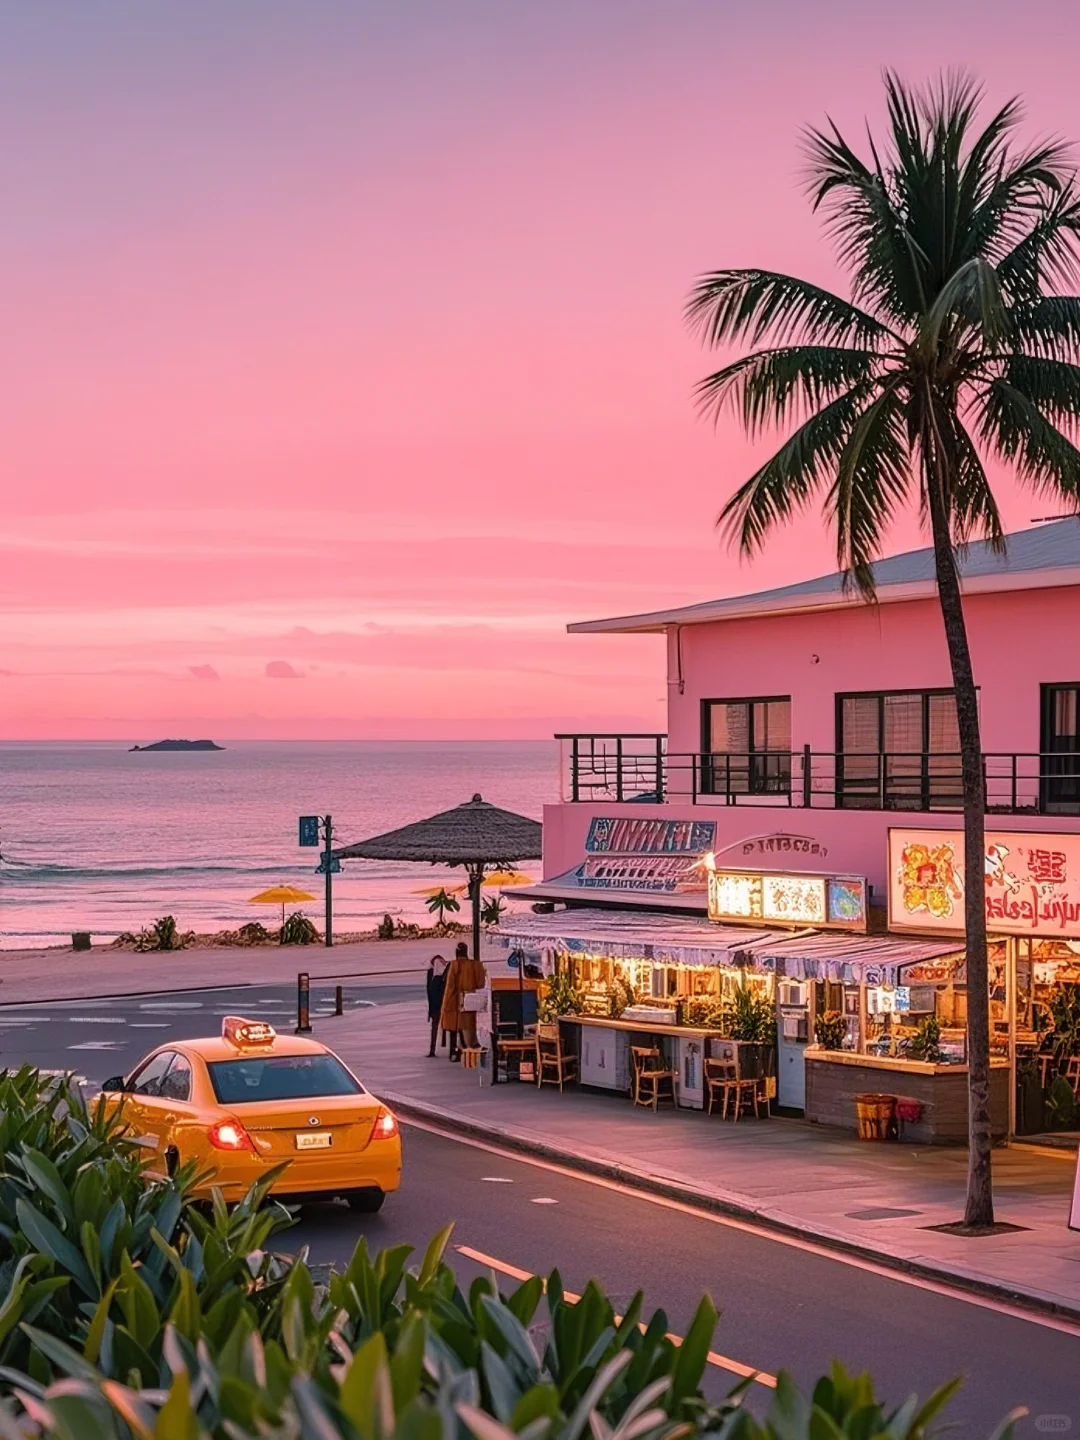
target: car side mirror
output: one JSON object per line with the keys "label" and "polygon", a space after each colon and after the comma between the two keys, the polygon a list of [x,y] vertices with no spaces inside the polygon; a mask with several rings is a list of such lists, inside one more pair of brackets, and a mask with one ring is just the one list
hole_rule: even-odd
{"label": "car side mirror", "polygon": [[126,1087],[125,1077],[121,1075],[112,1077],[104,1081],[101,1087],[103,1092],[124,1092]]}

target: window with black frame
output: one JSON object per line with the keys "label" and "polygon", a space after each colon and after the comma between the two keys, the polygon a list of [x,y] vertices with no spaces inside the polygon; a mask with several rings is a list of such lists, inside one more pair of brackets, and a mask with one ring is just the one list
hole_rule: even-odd
{"label": "window with black frame", "polygon": [[791,702],[789,696],[705,700],[702,707],[703,755],[701,771],[701,788],[704,793],[722,795],[730,799],[743,795],[789,794],[791,785]]}
{"label": "window with black frame", "polygon": [[1080,684],[1047,684],[1042,686],[1042,727],[1040,769],[1041,809],[1075,814],[1080,809]]}
{"label": "window with black frame", "polygon": [[955,696],[951,690],[911,690],[837,695],[837,804],[845,807],[924,810],[957,808],[963,801]]}

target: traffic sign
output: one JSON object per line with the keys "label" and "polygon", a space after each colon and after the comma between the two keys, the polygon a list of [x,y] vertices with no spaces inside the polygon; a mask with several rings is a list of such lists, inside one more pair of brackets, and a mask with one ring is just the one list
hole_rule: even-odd
{"label": "traffic sign", "polygon": [[[329,873],[336,874],[341,872],[341,859],[332,856],[329,860]],[[328,874],[327,860],[324,858],[314,872],[317,874]]]}
{"label": "traffic sign", "polygon": [[299,817],[299,847],[317,847],[320,842],[320,817],[316,815],[307,815]]}

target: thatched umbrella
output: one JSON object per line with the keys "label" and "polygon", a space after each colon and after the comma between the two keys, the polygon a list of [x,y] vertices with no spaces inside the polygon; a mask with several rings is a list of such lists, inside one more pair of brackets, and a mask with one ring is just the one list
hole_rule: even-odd
{"label": "thatched umbrella", "polygon": [[486,868],[506,869],[518,861],[541,858],[541,823],[485,802],[478,793],[467,803],[384,834],[333,851],[336,857],[419,862],[465,867],[472,906],[473,932],[473,958],[479,959],[481,889]]}

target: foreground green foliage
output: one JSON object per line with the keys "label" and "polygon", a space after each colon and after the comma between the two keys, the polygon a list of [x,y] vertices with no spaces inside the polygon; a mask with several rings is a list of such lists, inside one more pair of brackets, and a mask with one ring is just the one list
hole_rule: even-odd
{"label": "foreground green foliage", "polygon": [[0,1389],[0,1438],[58,1440],[505,1440],[683,1440],[706,1435],[722,1440],[924,1439],[956,1386],[946,1386],[921,1407],[914,1399],[891,1411],[875,1398],[869,1377],[850,1377],[837,1366],[808,1399],[782,1374],[766,1417],[757,1420],[744,1406],[749,1380],[718,1403],[705,1397],[703,1383],[718,1312],[703,1298],[682,1342],[673,1339],[662,1310],[647,1318],[640,1293],[621,1317],[593,1282],[580,1298],[565,1294],[558,1271],[501,1293],[492,1274],[462,1290],[445,1257],[451,1227],[437,1235],[415,1265],[410,1246],[392,1246],[372,1256],[362,1238],[345,1269],[321,1274],[299,1256],[274,1255],[270,1244],[291,1216],[267,1200],[270,1176],[238,1206],[195,1206],[184,1198],[195,1176],[188,1170],[160,1183],[144,1177],[138,1148],[99,1102],[89,1109],[70,1081],[26,1069],[0,1075]]}

